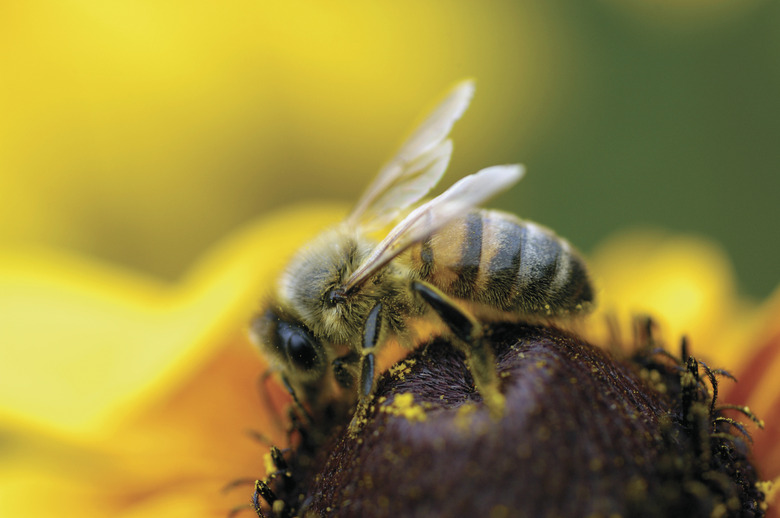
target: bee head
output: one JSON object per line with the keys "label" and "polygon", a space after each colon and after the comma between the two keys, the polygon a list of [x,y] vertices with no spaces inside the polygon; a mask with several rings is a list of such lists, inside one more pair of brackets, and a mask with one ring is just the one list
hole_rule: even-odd
{"label": "bee head", "polygon": [[253,340],[266,354],[273,362],[282,368],[289,378],[308,384],[320,380],[325,375],[327,368],[327,355],[322,345],[316,338],[309,328],[302,323],[271,308],[258,315],[251,323],[250,333]]}
{"label": "bee head", "polygon": [[372,298],[376,298],[375,290],[361,289],[346,293],[341,288],[346,280],[370,253],[374,243],[340,226],[326,231],[293,256],[277,282],[275,300],[293,320],[303,325],[316,340],[323,344],[328,353],[332,353],[331,345],[359,344],[364,320],[372,306]]}

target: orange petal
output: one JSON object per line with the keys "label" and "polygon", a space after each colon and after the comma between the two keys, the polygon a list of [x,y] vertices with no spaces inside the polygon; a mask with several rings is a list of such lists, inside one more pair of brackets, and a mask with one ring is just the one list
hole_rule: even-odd
{"label": "orange petal", "polygon": [[752,429],[754,444],[754,453],[762,478],[774,478],[780,476],[780,289],[768,303],[763,313],[764,324],[750,345],[745,346],[743,350],[752,352],[745,354],[746,359],[742,366],[734,372],[739,382],[735,384],[730,384],[723,394],[723,401],[747,406],[765,423],[764,430]]}

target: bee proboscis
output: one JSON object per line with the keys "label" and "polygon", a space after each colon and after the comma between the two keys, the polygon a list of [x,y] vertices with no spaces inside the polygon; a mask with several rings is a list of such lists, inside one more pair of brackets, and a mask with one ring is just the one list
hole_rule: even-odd
{"label": "bee proboscis", "polygon": [[[419,340],[409,323],[415,319],[440,319],[453,343],[463,350],[476,385],[490,409],[499,415],[503,406],[491,349],[483,341],[482,323],[491,320],[520,320],[533,317],[558,318],[580,312],[592,303],[593,294],[584,261],[568,242],[542,226],[501,211],[477,209],[480,204],[519,181],[524,171],[521,165],[492,166],[464,178],[430,201],[414,206],[438,183],[448,164],[453,149],[447,134],[469,105],[474,89],[473,82],[465,81],[455,87],[380,171],[347,218],[340,224],[325,231],[293,256],[266,304],[251,324],[251,335],[281,375],[287,387],[315,410],[337,392],[353,394],[364,409],[374,389],[376,354],[391,336],[410,348]],[[408,212],[379,243],[369,236],[396,221],[404,212]]]}

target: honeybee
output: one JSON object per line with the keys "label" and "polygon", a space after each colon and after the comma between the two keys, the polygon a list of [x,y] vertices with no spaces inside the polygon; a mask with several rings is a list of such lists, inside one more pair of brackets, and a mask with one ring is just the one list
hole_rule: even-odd
{"label": "honeybee", "polygon": [[[344,222],[325,231],[294,255],[281,276],[275,290],[251,324],[251,334],[294,397],[299,396],[314,409],[338,390],[358,399],[358,409],[365,408],[374,388],[377,352],[391,337],[412,348],[418,339],[409,323],[417,319],[438,319],[445,324],[443,331],[465,355],[477,389],[490,409],[500,416],[504,397],[499,393],[493,353],[483,339],[483,322],[499,320],[521,320],[535,317],[556,318],[580,312],[592,305],[593,293],[583,259],[568,242],[541,226],[502,211],[476,209],[482,202],[515,184],[525,172],[521,165],[502,165],[487,168],[462,179],[440,195],[411,209],[438,183],[450,160],[453,145],[447,136],[470,102],[475,88],[472,81],[458,83],[381,170]],[[404,212],[408,212],[379,243],[369,236],[397,221]]]}

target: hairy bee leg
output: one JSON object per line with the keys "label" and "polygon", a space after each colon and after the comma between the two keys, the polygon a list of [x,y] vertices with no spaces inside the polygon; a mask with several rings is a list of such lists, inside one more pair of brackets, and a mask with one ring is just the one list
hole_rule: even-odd
{"label": "hairy bee leg", "polygon": [[474,316],[460,308],[456,302],[435,287],[427,283],[419,281],[414,281],[411,286],[440,317],[445,324],[450,328],[456,339],[455,343],[466,355],[468,367],[473,377],[477,389],[482,396],[492,415],[498,418],[504,414],[505,399],[499,388],[499,382],[496,372],[494,354],[484,340],[483,327]]}
{"label": "hairy bee leg", "polygon": [[361,372],[361,389],[360,398],[369,398],[372,392],[374,383],[375,363],[375,357],[373,353],[368,353],[363,358]]}
{"label": "hairy bee leg", "polygon": [[360,424],[364,419],[368,410],[371,396],[374,386],[375,364],[376,363],[374,350],[379,342],[381,327],[381,317],[382,303],[377,303],[368,314],[364,327],[362,347],[362,354],[360,358],[360,365],[358,389],[358,402],[356,412],[350,427],[352,432],[356,432]]}
{"label": "hairy bee leg", "polygon": [[375,358],[373,351],[379,341],[381,326],[381,320],[380,313],[382,309],[382,303],[377,303],[369,313],[364,326],[360,375],[359,385],[360,391],[359,397],[362,399],[368,398],[372,392],[374,383]]}

